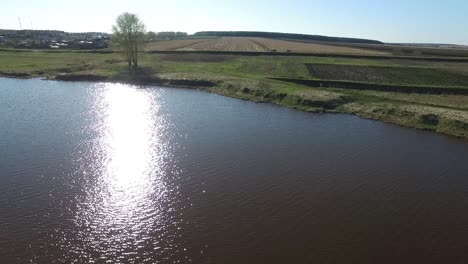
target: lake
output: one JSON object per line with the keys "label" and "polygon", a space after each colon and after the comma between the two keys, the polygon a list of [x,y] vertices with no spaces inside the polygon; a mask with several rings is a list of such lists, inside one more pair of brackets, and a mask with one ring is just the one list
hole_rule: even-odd
{"label": "lake", "polygon": [[429,132],[409,129],[348,115],[334,114],[311,114],[269,104],[259,104],[225,97],[196,90],[99,83],[74,83],[47,81],[37,79],[21,80],[0,78],[0,263],[316,263],[468,263],[468,142]]}

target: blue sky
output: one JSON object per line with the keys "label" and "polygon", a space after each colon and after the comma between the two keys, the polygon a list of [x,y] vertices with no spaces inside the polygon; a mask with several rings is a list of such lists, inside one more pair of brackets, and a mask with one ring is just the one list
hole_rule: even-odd
{"label": "blue sky", "polygon": [[418,42],[468,44],[468,0],[447,0],[443,1],[427,0],[293,0],[286,1],[272,0],[239,0],[233,1],[197,0],[174,0],[170,1],[154,0],[115,0],[111,1],[91,0],[70,1],[62,0],[43,0],[39,1],[25,0],[6,0],[0,6],[0,28],[19,29],[18,16],[21,17],[23,28],[46,29],[55,29],[75,32],[88,31],[100,31],[109,32],[116,16],[125,11],[137,13],[151,31],[183,31],[191,33],[203,30],[238,30],[287,32],[376,39],[387,42]]}

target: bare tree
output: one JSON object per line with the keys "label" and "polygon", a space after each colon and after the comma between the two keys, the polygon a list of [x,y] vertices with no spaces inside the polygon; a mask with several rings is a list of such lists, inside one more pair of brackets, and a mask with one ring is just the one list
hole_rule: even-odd
{"label": "bare tree", "polygon": [[116,24],[112,27],[113,35],[112,40],[119,45],[119,47],[124,51],[128,63],[129,71],[136,70],[138,67],[138,55],[139,47],[142,43],[144,39],[145,31],[145,24],[141,21],[137,15],[125,12],[117,17]]}

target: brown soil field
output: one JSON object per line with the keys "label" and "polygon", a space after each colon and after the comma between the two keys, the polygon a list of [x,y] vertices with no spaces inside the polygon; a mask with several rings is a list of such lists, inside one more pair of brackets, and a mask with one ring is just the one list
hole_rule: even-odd
{"label": "brown soil field", "polygon": [[270,52],[274,50],[278,52],[310,53],[325,54],[373,55],[381,55],[386,56],[390,55],[401,56],[415,56],[424,57],[429,56],[468,57],[468,49],[457,48],[427,48],[415,46],[382,45],[364,44],[336,43],[305,41],[285,40],[264,38],[244,37],[224,37],[222,38],[188,39],[161,41],[149,43],[145,45],[145,51],[228,51],[251,52]]}
{"label": "brown soil field", "polygon": [[308,70],[311,78],[327,80],[342,80],[358,82],[385,84],[400,84],[423,85],[446,86],[468,86],[468,76],[448,69],[436,68],[412,67],[399,67],[377,66],[347,65],[329,64],[306,64]]}
{"label": "brown soil field", "polygon": [[269,51],[269,48],[261,44],[257,43],[250,38],[238,37],[222,37],[224,38],[214,39],[188,46],[180,50],[210,51],[243,51],[260,52],[264,52]]}
{"label": "brown soil field", "polygon": [[151,51],[167,51],[171,50],[186,51],[227,51],[250,52],[270,52],[274,51],[281,52],[310,53],[337,54],[377,55],[389,55],[388,53],[357,48],[311,43],[298,42],[282,40],[262,38],[234,37],[224,37],[222,38],[214,39],[182,40],[166,41],[151,43],[147,45],[146,50]]}
{"label": "brown soil field", "polygon": [[388,53],[376,51],[340,46],[327,45],[321,44],[300,42],[281,40],[276,39],[258,38],[250,38],[250,40],[260,45],[267,47],[270,51],[275,50],[279,52],[285,52],[289,51],[299,53],[318,53],[341,54],[349,54],[372,55],[388,55]]}
{"label": "brown soil field", "polygon": [[[345,47],[357,48],[374,51],[383,52],[397,56],[405,56],[428,57],[468,57],[468,47],[462,46],[454,48],[441,46],[442,47],[427,47],[415,45],[411,46],[411,45],[378,44],[344,43],[332,43],[324,42],[319,44],[321,44]],[[312,41],[301,41],[299,42],[312,43],[317,43]]]}
{"label": "brown soil field", "polygon": [[185,48],[185,47],[204,42],[209,41],[209,39],[185,39],[181,40],[174,40],[160,41],[148,43],[144,46],[145,51],[172,51]]}

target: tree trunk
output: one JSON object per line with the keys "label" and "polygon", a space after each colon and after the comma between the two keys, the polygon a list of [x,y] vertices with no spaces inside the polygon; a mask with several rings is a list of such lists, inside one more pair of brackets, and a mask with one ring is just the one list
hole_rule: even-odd
{"label": "tree trunk", "polygon": [[138,44],[136,39],[135,41],[135,49],[134,54],[135,52],[134,61],[134,65],[135,69],[138,68]]}
{"label": "tree trunk", "polygon": [[133,62],[132,42],[132,37],[130,32],[128,32],[127,35],[127,44],[125,48],[126,48],[127,54],[128,65],[129,67],[129,71],[132,72],[133,68],[132,66]]}

